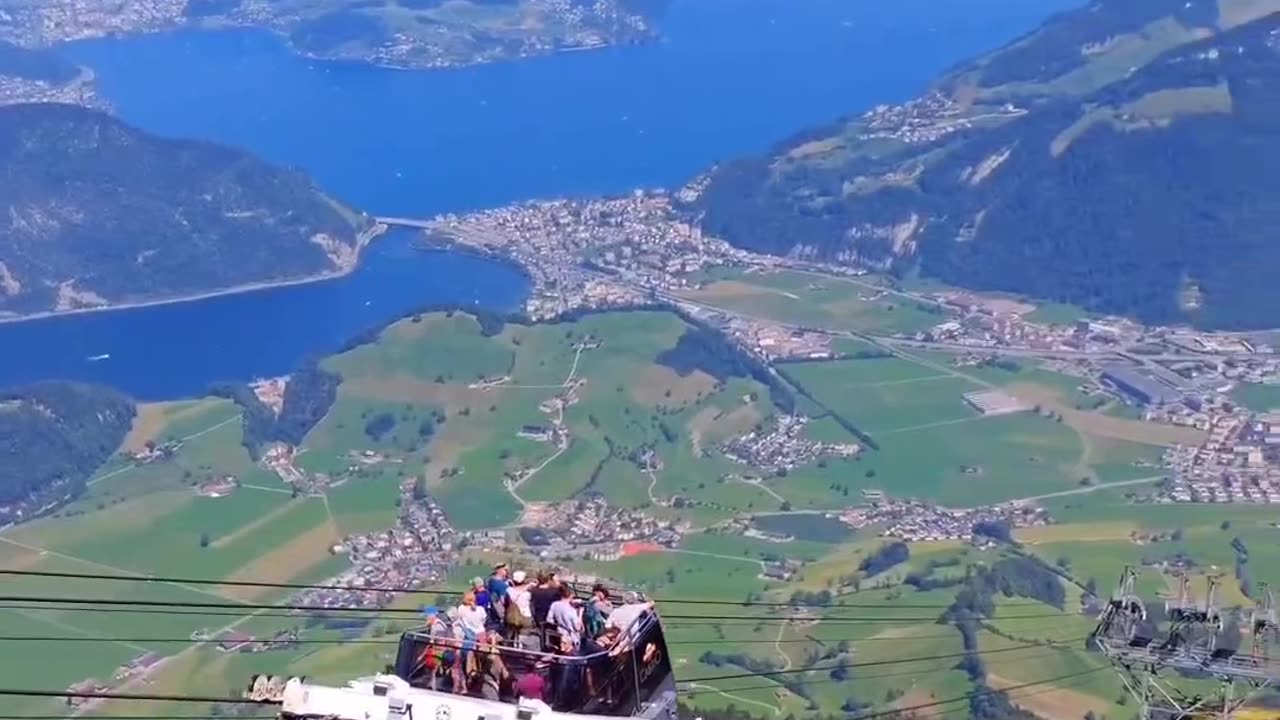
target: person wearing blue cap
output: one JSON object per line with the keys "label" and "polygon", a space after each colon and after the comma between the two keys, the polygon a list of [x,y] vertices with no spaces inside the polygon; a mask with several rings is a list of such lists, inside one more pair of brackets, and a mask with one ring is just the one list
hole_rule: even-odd
{"label": "person wearing blue cap", "polygon": [[507,563],[500,562],[494,565],[492,574],[488,579],[485,586],[487,593],[487,602],[485,606],[489,613],[489,620],[490,626],[496,628],[501,627],[506,613],[507,597],[509,589],[509,568]]}

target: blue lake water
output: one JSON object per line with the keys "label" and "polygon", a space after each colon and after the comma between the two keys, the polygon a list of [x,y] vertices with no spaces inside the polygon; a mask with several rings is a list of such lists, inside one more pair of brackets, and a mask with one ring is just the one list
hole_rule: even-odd
{"label": "blue lake water", "polygon": [[[305,168],[330,192],[371,213],[422,216],[540,197],[618,193],[639,186],[673,186],[720,159],[765,149],[794,132],[876,104],[911,97],[948,65],[1003,43],[1079,0],[950,0],[677,0],[664,24],[665,40],[654,45],[575,53],[457,70],[414,72],[306,60],[292,55],[276,37],[262,31],[180,32],[77,43],[67,49],[75,59],[96,69],[102,91],[127,121],[163,135],[204,138],[242,146],[276,162]],[[213,381],[285,372],[305,355],[332,352],[346,336],[427,303],[464,301],[502,309],[517,306],[526,288],[510,268],[474,258],[411,252],[402,237],[380,240],[358,272],[341,280],[178,304],[0,325],[0,385],[46,377],[66,377],[109,382],[146,399],[196,393]],[[85,357],[106,353],[110,359],[88,363]]]}

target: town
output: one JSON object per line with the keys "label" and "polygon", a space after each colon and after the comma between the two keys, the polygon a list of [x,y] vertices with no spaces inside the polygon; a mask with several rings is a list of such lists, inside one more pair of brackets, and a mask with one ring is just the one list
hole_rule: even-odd
{"label": "town", "polygon": [[828,456],[851,458],[858,454],[860,447],[856,444],[819,443],[803,436],[808,418],[795,415],[778,415],[773,428],[755,430],[726,442],[722,449],[724,456],[730,460],[744,464],[760,472],[774,474],[783,473]]}
{"label": "town", "polygon": [[[660,520],[644,512],[611,506],[600,494],[592,494],[582,499],[561,503],[529,507],[521,520],[520,541],[540,558],[567,561],[582,559],[607,561],[646,550],[654,551],[679,545],[683,529],[675,523]],[[503,545],[502,549],[520,551],[521,547]]]}
{"label": "town", "polygon": [[661,293],[693,287],[691,275],[714,267],[752,262],[756,258],[721,241],[705,238],[697,227],[680,219],[666,194],[639,191],[627,197],[587,201],[563,200],[519,204],[465,215],[447,215],[436,218],[428,230],[428,237],[512,259],[524,268],[533,282],[525,310],[532,320],[546,320],[578,308],[606,308],[651,302]]}
{"label": "town", "polygon": [[860,120],[860,139],[889,139],[908,144],[923,144],[937,141],[951,134],[971,127],[978,121],[996,119],[1008,119],[1024,115],[1026,111],[1008,103],[999,108],[981,115],[970,115],[952,98],[938,91],[933,91],[901,105],[880,105],[865,114]]}
{"label": "town", "polygon": [[1032,504],[1019,502],[968,509],[947,509],[924,501],[890,498],[879,492],[871,491],[864,493],[868,502],[865,506],[847,509],[838,515],[842,521],[854,528],[879,527],[881,536],[897,538],[909,542],[977,539],[980,543],[992,541],[990,535],[980,532],[983,527],[1011,529],[1044,526],[1052,521],[1044,509]]}
{"label": "town", "polygon": [[387,530],[349,536],[330,550],[334,553],[346,555],[352,564],[351,568],[326,583],[327,587],[305,590],[295,598],[296,604],[337,608],[381,607],[390,603],[395,594],[391,589],[412,589],[443,585],[449,569],[455,561],[460,539],[448,522],[443,511],[430,499],[416,479],[410,478],[401,484],[399,518],[396,526]]}
{"label": "town", "polygon": [[106,109],[106,103],[96,92],[93,73],[86,69],[68,83],[58,84],[25,78],[0,74],[0,106],[24,103],[50,103],[73,104],[102,109]]}

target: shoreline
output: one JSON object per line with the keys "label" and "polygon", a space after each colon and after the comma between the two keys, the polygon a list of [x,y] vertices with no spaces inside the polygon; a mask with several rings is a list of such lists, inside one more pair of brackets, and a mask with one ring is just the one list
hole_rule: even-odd
{"label": "shoreline", "polygon": [[307,276],[296,278],[245,283],[231,287],[184,295],[146,300],[141,300],[65,310],[52,310],[13,316],[0,315],[0,325],[30,322],[91,313],[99,313],[194,302],[225,296],[249,293],[277,288],[324,282],[346,277],[359,269],[364,250],[375,239],[386,233],[390,228],[386,225],[378,223],[357,235],[356,257],[348,266]]}

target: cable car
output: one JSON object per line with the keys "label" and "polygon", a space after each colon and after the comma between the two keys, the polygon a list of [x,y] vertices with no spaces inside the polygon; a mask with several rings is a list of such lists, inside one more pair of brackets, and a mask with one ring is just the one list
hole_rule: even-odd
{"label": "cable car", "polygon": [[629,626],[583,644],[583,649],[571,654],[547,651],[558,644],[552,630],[525,633],[519,638],[502,638],[495,630],[464,639],[433,624],[402,633],[395,662],[385,673],[355,680],[344,687],[317,686],[302,679],[257,678],[250,686],[250,698],[280,702],[282,720],[548,720],[571,717],[604,718],[633,717],[654,720],[675,720],[677,699],[675,680],[660,617],[652,608],[644,610]]}

